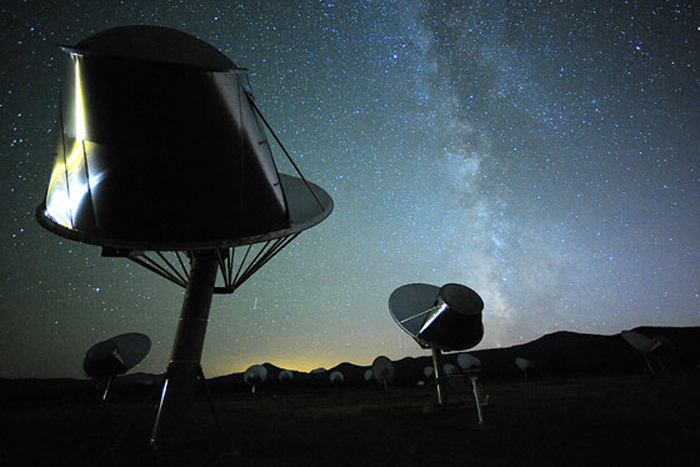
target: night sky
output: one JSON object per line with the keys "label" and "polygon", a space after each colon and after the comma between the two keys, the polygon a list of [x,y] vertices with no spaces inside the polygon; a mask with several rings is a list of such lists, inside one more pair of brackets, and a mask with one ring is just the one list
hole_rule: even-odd
{"label": "night sky", "polygon": [[0,4],[0,194],[2,198],[0,300],[0,377],[82,377],[82,356],[92,344],[120,333],[137,331],[150,335],[154,347],[137,371],[160,373],[166,369],[184,291],[126,259],[102,259],[99,248],[57,237],[39,226],[33,213],[42,200],[53,163],[61,64],[66,56],[56,45],[73,45],[92,34],[116,26],[144,24],[177,28],[217,47],[239,66],[249,69],[256,102],[292,154],[305,176],[326,189],[336,201],[333,215],[298,238],[233,295],[214,297],[203,360],[206,376],[224,375],[263,361],[302,371],[347,361],[367,366],[380,354],[394,359],[428,354],[394,324],[386,301],[393,289],[410,282],[466,284],[483,296],[485,336],[478,348],[508,347],[559,330],[611,335],[640,325],[699,326],[700,322],[700,9],[695,2],[637,1],[242,1],[156,2],[5,0]]}

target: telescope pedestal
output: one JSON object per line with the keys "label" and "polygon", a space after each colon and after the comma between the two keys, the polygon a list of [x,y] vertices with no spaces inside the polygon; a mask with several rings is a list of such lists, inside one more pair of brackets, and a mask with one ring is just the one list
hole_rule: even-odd
{"label": "telescope pedestal", "polygon": [[442,355],[440,349],[432,347],[432,358],[436,383],[437,399],[437,404],[441,406],[447,403],[447,390],[444,371],[442,364]]}
{"label": "telescope pedestal", "polygon": [[160,404],[151,439],[151,445],[155,447],[171,444],[182,444],[192,440],[191,423],[190,417],[191,407],[194,401],[199,377],[201,370],[200,363],[218,266],[216,250],[205,250],[191,252],[191,271],[169,364],[161,395]]}

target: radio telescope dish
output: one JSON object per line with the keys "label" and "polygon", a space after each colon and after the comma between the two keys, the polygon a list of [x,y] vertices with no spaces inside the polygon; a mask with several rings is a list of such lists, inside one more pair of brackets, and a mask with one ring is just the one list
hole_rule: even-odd
{"label": "radio telescope dish", "polygon": [[523,373],[525,378],[527,379],[528,377],[528,370],[529,370],[535,367],[535,363],[531,361],[522,357],[516,357],[515,360],[515,364]]}
{"label": "radio telescope dish", "polygon": [[344,376],[342,372],[338,371],[334,371],[330,373],[329,379],[332,384],[341,383],[344,381]]}
{"label": "radio telescope dish", "polygon": [[423,374],[426,379],[430,379],[434,377],[435,372],[433,367],[431,366],[427,366],[423,368]]}
{"label": "radio telescope dish", "polygon": [[402,286],[393,291],[389,298],[389,309],[392,317],[402,330],[411,336],[422,347],[431,349],[435,374],[437,394],[437,402],[441,405],[446,398],[442,387],[443,371],[441,359],[441,351],[449,351],[466,350],[475,346],[481,341],[484,331],[482,320],[483,300],[475,291],[463,285],[452,283],[440,287],[422,283],[415,283]]}
{"label": "radio telescope dish", "polygon": [[86,374],[94,379],[107,378],[107,384],[101,400],[104,405],[113,379],[118,375],[126,373],[143,360],[149,353],[151,346],[151,341],[145,334],[137,333],[128,333],[119,335],[93,345],[86,353],[83,363],[83,368]]}
{"label": "radio telescope dish", "polygon": [[333,202],[324,191],[299,177],[281,176],[276,169],[263,117],[251,95],[247,74],[217,49],[193,36],[170,29],[151,26],[130,26],[111,29],[94,35],[71,47],[64,47],[73,71],[67,75],[59,118],[58,151],[46,196],[36,213],[43,227],[61,236],[115,250],[188,251],[248,244],[300,232],[328,217]]}
{"label": "radio telescope dish", "polygon": [[661,339],[652,339],[640,333],[633,331],[622,331],[621,335],[624,340],[641,354],[649,371],[652,376],[656,374],[649,358],[651,353],[663,345]]}
{"label": "radio telescope dish", "polygon": [[[192,434],[191,409],[198,384],[207,384],[200,363],[213,293],[232,293],[305,230],[322,222],[333,210],[333,200],[322,188],[306,180],[262,113],[251,92],[248,73],[215,48],[191,35],[171,29],[153,26],[127,26],[102,31],[72,46],[63,47],[70,68],[64,79],[57,131],[57,151],[45,196],[36,211],[38,223],[56,235],[101,247],[103,256],[125,257],[186,289],[151,444],[176,444],[190,440]],[[295,175],[279,173],[273,155],[273,147],[278,148],[294,167]]]}
{"label": "radio telescope dish", "polygon": [[371,372],[374,377],[383,387],[385,391],[388,385],[394,381],[395,371],[393,362],[388,358],[384,356],[378,356],[373,362]]}
{"label": "radio telescope dish", "polygon": [[251,391],[254,395],[256,391],[256,386],[260,385],[266,380],[268,373],[267,369],[262,365],[257,364],[251,366],[245,371],[244,376],[244,382],[248,385],[252,387]]}
{"label": "radio telescope dish", "polygon": [[450,363],[447,363],[443,365],[443,370],[445,375],[447,376],[451,376],[458,375],[459,371],[456,366]]}
{"label": "radio telescope dish", "polygon": [[475,402],[477,413],[479,426],[483,427],[485,423],[482,411],[482,406],[488,405],[488,395],[483,396],[481,384],[478,381],[478,373],[481,369],[481,361],[476,357],[468,353],[462,353],[457,356],[458,365],[465,371],[471,382],[472,386],[472,390]]}
{"label": "radio telescope dish", "polygon": [[291,381],[293,378],[293,372],[289,370],[282,370],[278,375],[278,377],[279,381],[284,382]]}
{"label": "radio telescope dish", "polygon": [[655,343],[655,347],[658,348],[673,349],[676,347],[675,346],[672,340],[663,335],[655,335],[652,339]]}
{"label": "radio telescope dish", "polygon": [[476,371],[481,369],[481,361],[476,357],[470,354],[466,353],[462,353],[457,356],[457,361],[459,366],[464,370],[468,372],[472,371]]}
{"label": "radio telescope dish", "polygon": [[370,382],[373,378],[373,374],[372,369],[368,369],[363,373],[363,377],[366,382]]}
{"label": "radio telescope dish", "polygon": [[93,345],[87,352],[83,364],[84,370],[87,375],[93,377],[99,377],[112,376],[125,373],[142,361],[149,353],[151,346],[151,341],[147,335],[140,333],[129,333],[119,335]]}
{"label": "radio telescope dish", "polygon": [[389,308],[392,316],[401,329],[410,335],[424,348],[437,348],[444,351],[465,350],[478,344],[483,336],[482,312],[484,304],[478,294],[468,287],[458,284],[446,284],[442,288],[427,284],[417,283],[402,286],[395,290],[389,298]]}
{"label": "radio telescope dish", "polygon": [[94,378],[109,377],[125,373],[128,369],[114,342],[107,340],[98,343],[92,346],[86,353],[83,363],[84,372],[89,376]]}
{"label": "radio telescope dish", "polygon": [[633,331],[622,331],[621,334],[622,338],[630,345],[643,354],[648,354],[660,346],[660,342],[658,340],[654,340],[640,333]]}

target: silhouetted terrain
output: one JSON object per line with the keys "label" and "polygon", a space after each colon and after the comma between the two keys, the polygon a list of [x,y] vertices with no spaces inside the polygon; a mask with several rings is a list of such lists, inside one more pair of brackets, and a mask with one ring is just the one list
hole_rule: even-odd
{"label": "silhouetted terrain", "polygon": [[[490,399],[483,408],[486,425],[479,427],[470,383],[460,377],[453,378],[447,406],[435,406],[435,384],[429,381],[420,386],[408,375],[421,376],[429,357],[395,361],[398,379],[385,391],[363,379],[365,368],[345,363],[320,375],[296,373],[291,385],[275,380],[280,369],[268,364],[270,381],[252,395],[239,374],[212,379],[213,395],[226,436],[219,435],[205,397],[200,397],[193,407],[192,444],[154,451],[148,446],[156,412],[159,386],[151,375],[136,374],[115,385],[105,408],[100,407],[101,391],[88,381],[68,380],[4,380],[0,422],[0,464],[10,466],[63,465],[127,466],[180,465],[301,466],[331,465],[364,466],[569,465],[697,465],[700,459],[697,443],[700,438],[700,372],[698,368],[698,328],[642,328],[637,330],[651,336],[663,334],[674,345],[658,355],[656,376],[650,375],[642,358],[618,336],[592,336],[565,332],[548,335],[528,344],[507,349],[472,352],[484,364],[479,379]],[[527,380],[512,362],[517,355],[535,361],[538,369]],[[343,371],[347,381],[332,386],[327,379],[331,370]]]}

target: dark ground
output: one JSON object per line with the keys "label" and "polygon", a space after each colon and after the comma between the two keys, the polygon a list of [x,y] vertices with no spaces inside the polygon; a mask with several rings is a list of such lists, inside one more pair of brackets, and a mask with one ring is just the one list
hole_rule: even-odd
{"label": "dark ground", "polygon": [[84,465],[88,466],[195,465],[270,466],[452,466],[535,465],[539,466],[612,465],[627,466],[700,465],[700,372],[651,377],[643,374],[596,377],[533,379],[526,381],[481,381],[490,401],[484,409],[485,429],[479,428],[473,398],[468,386],[452,393],[449,406],[438,410],[433,404],[434,388],[402,388],[385,391],[361,387],[331,388],[323,391],[276,393],[261,391],[254,397],[250,393],[214,394],[221,419],[236,452],[222,455],[222,443],[218,441],[206,399],[198,401],[192,411],[196,422],[187,428],[192,432],[193,445],[154,451],[147,449],[155,413],[155,401],[144,404],[146,392],[110,394],[110,403],[103,410],[94,394],[78,400],[64,397],[59,401],[3,401],[0,431],[0,465],[16,466]]}

